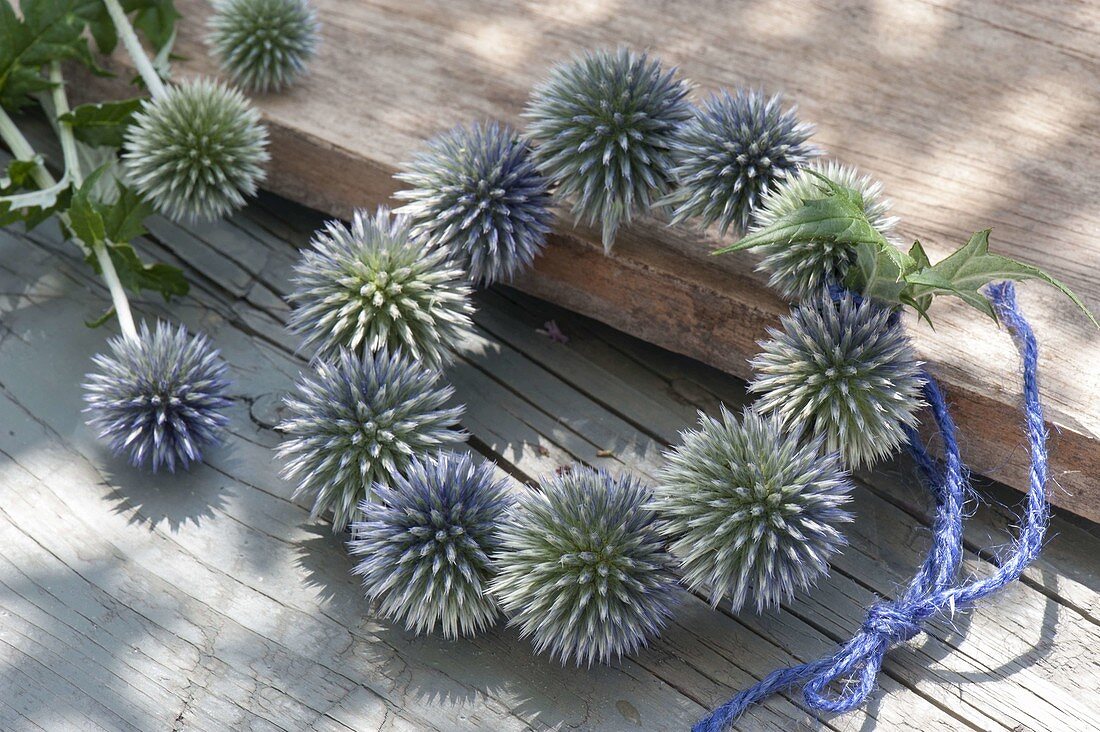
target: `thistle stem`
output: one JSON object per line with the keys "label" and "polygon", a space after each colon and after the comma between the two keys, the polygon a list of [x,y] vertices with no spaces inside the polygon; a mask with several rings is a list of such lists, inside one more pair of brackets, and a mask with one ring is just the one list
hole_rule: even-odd
{"label": "thistle stem", "polygon": [[[50,80],[53,85],[51,92],[58,121],[58,129],[67,175],[75,188],[79,188],[84,180],[76,147],[75,137],[70,123],[60,120],[70,109],[65,91],[60,62],[54,60],[50,65]],[[138,335],[128,299],[106,245],[103,241],[91,244],[101,270],[102,275],[109,289],[120,328],[125,337],[137,341]]]}
{"label": "thistle stem", "polygon": [[[37,155],[30,144],[4,109],[0,106],[0,137],[9,148],[16,159],[27,162],[35,161]],[[44,166],[39,163],[32,172],[33,177],[40,188],[48,188],[56,185],[56,181]]]}
{"label": "thistle stem", "polygon": [[146,86],[154,99],[161,97],[166,93],[166,88],[155,69],[148,55],[142,46],[131,24],[118,0],[103,0],[121,41],[135,65]]}

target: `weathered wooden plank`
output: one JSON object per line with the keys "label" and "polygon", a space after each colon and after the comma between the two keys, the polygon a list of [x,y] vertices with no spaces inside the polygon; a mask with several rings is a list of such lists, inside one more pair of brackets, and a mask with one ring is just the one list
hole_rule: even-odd
{"label": "weathered wooden plank", "polygon": [[[456,123],[491,117],[517,123],[529,89],[552,62],[585,48],[627,44],[659,53],[697,83],[699,95],[723,86],[750,85],[785,91],[819,127],[818,140],[833,154],[881,178],[896,201],[904,237],[920,237],[936,258],[986,226],[994,226],[996,249],[1048,268],[1098,309],[1100,286],[1093,275],[1098,253],[1092,234],[1100,223],[1096,100],[1098,7],[1093,3],[984,2],[967,4],[882,0],[825,5],[813,2],[633,2],[628,11],[612,0],[567,3],[375,0],[366,4],[319,0],[324,39],[310,77],[286,94],[258,98],[271,130],[274,157],[268,186],[291,198],[345,217],[353,207],[383,203],[397,187],[390,175],[428,137]],[[516,283],[526,290],[743,377],[758,338],[785,307],[752,271],[753,257],[709,258],[714,239],[644,220],[623,232],[612,257],[604,257],[590,230],[563,225],[533,274]],[[937,305],[938,330],[914,327],[918,348],[951,393],[974,469],[1017,487],[1026,487],[1026,461],[1015,426],[1015,359],[1009,341],[960,305]],[[1052,430],[1054,474],[1068,490],[1053,494],[1055,503],[1100,519],[1100,402],[1092,397],[1100,387],[1097,336],[1068,302],[1047,288],[1026,286],[1021,298],[1043,341],[1043,386]],[[182,76],[216,69],[202,41],[206,0],[182,0],[177,72]],[[97,94],[117,88],[117,82],[84,78],[78,91]]]}

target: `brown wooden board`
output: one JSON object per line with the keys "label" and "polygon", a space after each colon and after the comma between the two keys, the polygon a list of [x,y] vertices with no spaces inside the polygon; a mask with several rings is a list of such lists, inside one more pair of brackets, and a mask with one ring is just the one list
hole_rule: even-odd
{"label": "brown wooden board", "polygon": [[[490,118],[517,124],[529,90],[551,64],[583,49],[625,44],[657,53],[696,84],[695,99],[721,87],[752,86],[785,93],[818,128],[816,140],[834,156],[882,179],[901,219],[900,233],[923,241],[934,260],[966,241],[972,232],[992,225],[994,250],[1046,268],[1100,311],[1099,246],[1092,238],[1100,231],[1100,103],[1097,49],[1100,8],[1095,2],[972,2],[881,0],[877,2],[585,0],[549,3],[519,0],[375,1],[317,0],[324,40],[310,77],[288,93],[256,98],[271,129],[273,158],[267,188],[339,217],[387,201],[397,186],[391,175],[427,138],[457,123]],[[787,306],[766,288],[750,254],[710,258],[716,238],[646,219],[622,231],[611,256],[604,256],[592,231],[563,223],[534,272],[515,283],[521,289],[742,377],[766,326],[774,324]],[[965,456],[972,469],[1018,488],[1025,488],[1027,459],[1017,409],[1019,394],[1016,359],[1009,337],[963,305],[943,300],[933,310],[938,330],[911,323],[920,354],[946,388],[963,431]],[[1097,520],[1100,510],[1100,337],[1067,300],[1046,286],[1027,283],[1020,298],[1043,344],[1042,381],[1053,445],[1054,502]],[[182,13],[175,71],[179,78],[216,69],[202,40],[207,2],[177,0]],[[78,94],[121,93],[119,80],[80,80]]]}

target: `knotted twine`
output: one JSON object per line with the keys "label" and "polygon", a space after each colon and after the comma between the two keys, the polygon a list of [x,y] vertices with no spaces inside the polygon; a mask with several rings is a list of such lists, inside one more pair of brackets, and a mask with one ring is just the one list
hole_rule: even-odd
{"label": "knotted twine", "polygon": [[[857,633],[829,655],[818,660],[777,670],[722,705],[694,726],[693,732],[722,732],[750,706],[774,694],[801,684],[806,706],[819,712],[844,713],[858,708],[872,692],[886,653],[892,646],[909,641],[924,631],[924,623],[935,616],[952,614],[958,609],[966,608],[1017,579],[1040,552],[1049,520],[1049,506],[1045,497],[1048,472],[1047,437],[1038,388],[1038,346],[1031,327],[1019,311],[1013,282],[990,285],[987,292],[1001,322],[1008,327],[1021,354],[1023,377],[1023,407],[1030,454],[1029,490],[1022,528],[1012,550],[990,576],[956,582],[962,554],[963,507],[967,482],[966,470],[960,458],[956,429],[940,389],[928,374],[923,392],[941,436],[945,456],[942,470],[930,456],[915,430],[908,430],[908,449],[924,476],[936,502],[931,549],[921,566],[899,599],[874,603]],[[828,690],[833,683],[841,689],[833,695]]]}

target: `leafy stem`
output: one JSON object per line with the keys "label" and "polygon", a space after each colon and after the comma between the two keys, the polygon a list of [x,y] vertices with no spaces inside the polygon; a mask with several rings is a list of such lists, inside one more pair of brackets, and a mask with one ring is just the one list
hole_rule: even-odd
{"label": "leafy stem", "polygon": [[144,49],[124,10],[118,0],[103,0],[121,41],[146,86],[153,97],[158,98],[166,94],[166,88],[155,68],[152,61]]}
{"label": "leafy stem", "polygon": [[10,150],[16,159],[25,162],[36,163],[32,171],[32,175],[37,185],[44,189],[56,186],[57,182],[37,158],[35,151],[4,108],[0,105],[0,137]]}

